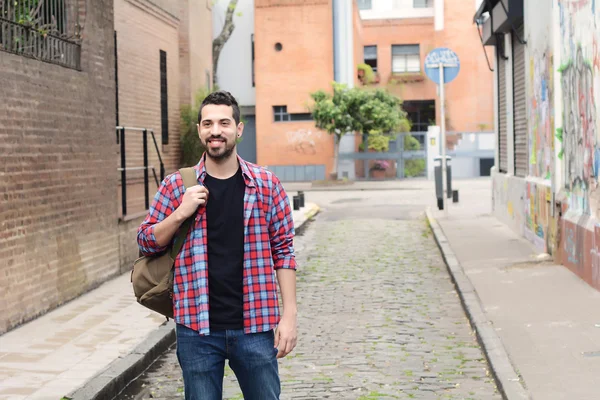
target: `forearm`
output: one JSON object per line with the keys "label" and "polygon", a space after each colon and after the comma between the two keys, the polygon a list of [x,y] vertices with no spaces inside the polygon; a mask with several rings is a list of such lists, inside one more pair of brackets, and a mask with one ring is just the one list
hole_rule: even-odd
{"label": "forearm", "polygon": [[167,217],[162,221],[155,225],[154,230],[154,235],[157,243],[160,247],[164,247],[168,245],[171,241],[173,237],[181,225],[185,221],[185,217],[181,215],[181,213],[175,210]]}
{"label": "forearm", "polygon": [[282,268],[276,270],[277,278],[279,283],[283,306],[283,316],[286,318],[296,318],[297,314],[296,291],[296,270]]}

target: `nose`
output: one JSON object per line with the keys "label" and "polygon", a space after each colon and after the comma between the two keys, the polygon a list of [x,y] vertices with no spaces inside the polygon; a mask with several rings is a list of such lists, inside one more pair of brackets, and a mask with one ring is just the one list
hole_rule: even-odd
{"label": "nose", "polygon": [[216,135],[220,133],[219,130],[219,125],[217,124],[213,124],[211,128],[210,132],[212,135]]}

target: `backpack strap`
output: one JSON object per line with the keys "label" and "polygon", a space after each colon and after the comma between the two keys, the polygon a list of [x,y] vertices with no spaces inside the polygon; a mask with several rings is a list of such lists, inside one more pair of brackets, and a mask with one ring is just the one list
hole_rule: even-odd
{"label": "backpack strap", "polygon": [[[171,252],[171,257],[174,261],[181,249],[189,231],[190,227],[195,219],[195,213],[183,222],[174,241],[172,245]],[[184,187],[189,188],[198,184],[195,171],[193,167],[189,167],[187,168],[183,168],[179,170],[183,180]]]}

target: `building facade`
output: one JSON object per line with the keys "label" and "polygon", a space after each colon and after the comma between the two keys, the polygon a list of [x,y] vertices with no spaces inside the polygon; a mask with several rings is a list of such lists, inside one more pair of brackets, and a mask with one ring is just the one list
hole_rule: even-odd
{"label": "building facade", "polygon": [[[53,39],[25,37],[22,26],[12,23],[20,18],[6,1],[2,6],[0,66],[0,151],[2,155],[0,187],[3,196],[0,214],[0,334],[81,294],[118,273],[120,269],[119,254],[118,207],[115,198],[117,183],[117,155],[115,151],[115,99],[113,17],[112,1],[98,0],[81,7],[79,1],[65,2],[65,13],[44,17],[58,22],[53,31]],[[11,41],[22,36],[26,41]]]}
{"label": "building facade", "polygon": [[550,254],[592,286],[600,290],[600,242],[598,174],[600,169],[600,50],[600,15],[593,1],[545,0],[542,7],[538,1],[526,0],[505,2],[505,6],[496,0],[482,5],[474,17],[480,26],[484,43],[496,52],[494,79],[498,143],[493,172],[493,202],[495,215],[535,244],[538,250]]}
{"label": "building facade", "polygon": [[[165,0],[125,0],[82,2],[75,0],[44,0],[37,9],[12,8],[8,1],[0,4],[0,97],[4,101],[0,111],[0,148],[2,155],[2,207],[0,211],[0,272],[2,276],[0,295],[0,334],[36,317],[130,269],[138,254],[136,230],[146,213],[143,162],[142,132],[130,129],[125,132],[125,153],[115,133],[117,126],[144,128],[155,132],[157,147],[148,136],[148,161],[160,178],[158,154],[164,162],[164,174],[172,173],[180,164],[180,108],[191,103],[196,90],[212,80],[211,2],[206,0],[183,0],[176,3]],[[34,13],[45,24],[53,24],[47,37],[28,34],[26,28],[18,23],[23,12]],[[125,210],[122,201],[122,154],[127,168]],[[149,169],[147,184],[150,200],[158,188]]]}
{"label": "building facade", "polygon": [[[295,1],[255,0],[255,57],[257,162],[272,169],[285,180],[310,180],[330,178],[334,167],[334,139],[316,128],[309,114],[310,93],[319,89],[330,90],[332,81],[344,82],[350,86],[363,84],[359,78],[359,66],[366,63],[374,69],[376,79],[371,86],[388,89],[402,100],[411,120],[414,131],[423,132],[420,137],[422,146],[429,126],[440,124],[440,107],[435,84],[425,76],[423,62],[428,52],[437,47],[449,47],[457,53],[461,61],[461,71],[456,80],[446,86],[446,117],[449,150],[453,150],[466,133],[492,132],[493,128],[493,91],[492,74],[483,57],[480,39],[472,21],[477,2],[456,0],[421,1],[415,0],[385,0],[357,1],[327,0]],[[357,151],[360,138],[350,137],[340,141],[340,160],[336,177],[365,178],[363,162],[351,159],[351,154]],[[342,73],[348,62],[352,63],[352,78],[344,78]],[[493,151],[489,150],[479,157],[489,159],[488,171],[493,162]],[[464,168],[481,161],[470,154]],[[396,169],[390,169],[388,176],[396,177]],[[458,154],[454,162],[459,166],[461,162]]]}

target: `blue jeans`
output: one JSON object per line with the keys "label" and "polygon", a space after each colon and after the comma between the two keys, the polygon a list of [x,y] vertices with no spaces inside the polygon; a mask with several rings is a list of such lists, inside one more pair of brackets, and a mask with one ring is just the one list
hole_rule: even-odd
{"label": "blue jeans", "polygon": [[210,335],[200,336],[198,332],[178,324],[176,328],[177,338],[177,357],[183,373],[186,400],[222,400],[225,360],[229,359],[229,365],[235,374],[237,378],[245,400],[278,400],[280,395],[280,381],[278,371],[277,350],[274,346],[274,334],[273,330],[263,333],[245,334],[243,330],[231,330],[213,331]]}

